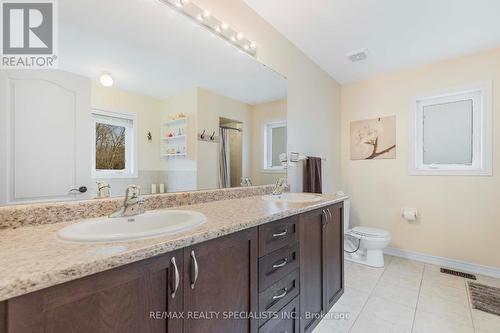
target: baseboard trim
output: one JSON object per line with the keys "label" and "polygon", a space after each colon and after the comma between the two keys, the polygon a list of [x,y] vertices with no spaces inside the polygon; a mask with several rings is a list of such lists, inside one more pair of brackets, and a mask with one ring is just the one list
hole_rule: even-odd
{"label": "baseboard trim", "polygon": [[500,268],[496,267],[480,265],[468,262],[436,256],[415,252],[403,250],[389,247],[384,250],[385,254],[394,256],[418,261],[431,264],[442,266],[446,268],[449,268],[462,271],[479,274],[496,278],[500,278]]}

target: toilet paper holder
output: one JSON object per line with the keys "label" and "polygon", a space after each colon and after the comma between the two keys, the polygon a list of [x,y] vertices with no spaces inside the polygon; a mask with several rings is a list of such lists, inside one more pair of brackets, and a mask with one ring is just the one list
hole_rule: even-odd
{"label": "toilet paper holder", "polygon": [[410,222],[415,222],[418,216],[418,210],[415,208],[402,208],[401,212],[401,216],[407,221]]}

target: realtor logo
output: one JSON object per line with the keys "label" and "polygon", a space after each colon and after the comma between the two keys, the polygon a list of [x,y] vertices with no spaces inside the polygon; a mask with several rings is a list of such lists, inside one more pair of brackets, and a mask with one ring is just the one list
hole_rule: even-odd
{"label": "realtor logo", "polygon": [[3,0],[1,4],[2,30],[2,57],[1,68],[24,69],[28,69],[55,68],[57,57],[55,54],[55,31],[55,4],[54,0],[39,1],[13,1]]}

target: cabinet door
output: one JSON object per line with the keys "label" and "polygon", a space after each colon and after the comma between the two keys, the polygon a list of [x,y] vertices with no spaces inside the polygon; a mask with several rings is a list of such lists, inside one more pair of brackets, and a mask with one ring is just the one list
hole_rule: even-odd
{"label": "cabinet door", "polygon": [[325,248],[324,243],[325,239],[324,226],[326,222],[326,216],[321,209],[308,212],[300,215],[299,221],[300,255],[300,296],[301,320],[301,332],[311,332],[320,320],[318,319],[325,310],[326,304],[324,289],[325,272],[323,268],[325,259],[324,252]]}
{"label": "cabinet door", "polygon": [[328,207],[329,213],[329,217],[324,229],[325,231],[325,251],[324,249],[326,280],[325,278],[326,287],[325,287],[327,307],[326,311],[330,310],[343,293],[344,287],[344,265],[343,218],[343,205],[341,203]]}
{"label": "cabinet door", "polygon": [[[258,248],[257,239],[257,229],[253,228],[238,233],[195,245],[184,250],[184,308],[186,318],[184,322],[184,333],[205,333],[209,332],[226,333],[240,333],[257,332],[258,321],[244,318],[228,318],[224,316],[229,313],[244,314],[257,311],[258,302],[257,283],[258,278],[257,265]],[[192,317],[197,315],[207,316],[203,318]]]}
{"label": "cabinet door", "polygon": [[175,252],[115,269],[49,288],[12,299],[7,302],[7,333],[39,332],[48,333],[70,332],[75,333],[113,333],[160,332],[177,333],[182,331],[182,322],[178,320],[165,320],[165,312],[182,311],[182,287],[181,283],[174,298],[171,293],[175,290],[175,269],[171,258],[175,258],[178,269],[182,269],[182,252]]}
{"label": "cabinet door", "polygon": [[6,331],[6,302],[0,302],[0,333],[5,333]]}

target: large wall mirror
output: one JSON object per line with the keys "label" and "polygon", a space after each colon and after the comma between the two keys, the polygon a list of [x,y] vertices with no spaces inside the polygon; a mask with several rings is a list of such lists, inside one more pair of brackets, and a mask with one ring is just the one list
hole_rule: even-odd
{"label": "large wall mirror", "polygon": [[0,205],[123,196],[128,184],[140,185],[142,194],[187,191],[269,184],[285,174],[280,162],[280,154],[286,153],[286,79],[185,16],[157,0],[86,1],[58,0],[58,69],[42,70],[0,70]]}

